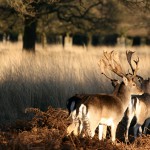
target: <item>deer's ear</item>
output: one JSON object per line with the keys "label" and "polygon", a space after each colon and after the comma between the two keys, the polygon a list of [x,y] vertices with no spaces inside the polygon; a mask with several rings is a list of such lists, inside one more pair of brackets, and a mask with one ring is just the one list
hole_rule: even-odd
{"label": "deer's ear", "polygon": [[124,75],[123,80],[124,83],[127,87],[128,83],[128,80]]}

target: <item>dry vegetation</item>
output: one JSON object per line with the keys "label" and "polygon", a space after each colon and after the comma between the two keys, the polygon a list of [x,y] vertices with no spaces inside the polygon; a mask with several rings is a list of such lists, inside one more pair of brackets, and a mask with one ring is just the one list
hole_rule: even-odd
{"label": "dry vegetation", "polygon": [[[26,112],[35,114],[32,120],[31,121],[27,121],[19,120],[14,123],[10,126],[7,126],[3,127],[3,131],[0,132],[0,149],[5,150],[5,149],[22,150],[98,150],[96,149],[103,150],[123,150],[121,149],[132,150],[130,149],[137,150],[150,149],[149,143],[150,143],[149,136],[145,136],[137,138],[134,142],[127,145],[122,142],[118,140],[118,141],[117,145],[113,145],[110,140],[108,135],[108,139],[104,141],[99,141],[98,139],[97,132],[93,139],[86,138],[76,137],[72,135],[68,136],[66,134],[66,128],[71,122],[67,115],[68,115],[67,111],[62,109],[55,109],[51,107],[49,107],[47,111],[43,112],[38,109],[34,108],[30,108],[26,110]],[[120,124],[121,128],[124,128],[123,124]],[[121,130],[117,132],[121,132]],[[120,137],[118,136],[118,138],[122,138]]]}
{"label": "dry vegetation", "polygon": [[[103,51],[108,50],[108,51],[115,50],[119,52],[124,68],[128,68],[127,64],[125,61],[125,50],[134,50],[140,58],[140,67],[139,74],[145,78],[149,77],[150,69],[150,48],[148,47],[131,48],[111,47],[97,47],[95,48],[91,47],[87,48],[77,47],[69,47],[64,49],[60,46],[55,46],[47,47],[43,50],[38,44],[37,49],[37,53],[34,55],[21,51],[21,44],[4,43],[0,43],[0,65],[1,63],[0,72],[0,111],[1,109],[0,118],[1,125],[0,140],[0,149],[66,149],[108,149],[150,149],[149,145],[150,141],[148,136],[140,137],[133,144],[126,145],[119,142],[119,146],[112,145],[110,141],[98,141],[97,135],[92,139],[76,137],[72,135],[68,137],[66,135],[65,130],[70,121],[67,117],[67,112],[65,109],[67,97],[68,98],[76,93],[102,93],[100,92],[111,93],[112,88],[108,79],[101,75],[100,69],[97,64],[100,57]],[[122,123],[120,131],[118,129],[118,139],[122,138],[119,133],[126,129]],[[25,109],[30,107],[39,108],[37,109],[28,109],[25,114]],[[111,73],[109,75],[114,77]],[[33,112],[35,113],[28,113]]]}

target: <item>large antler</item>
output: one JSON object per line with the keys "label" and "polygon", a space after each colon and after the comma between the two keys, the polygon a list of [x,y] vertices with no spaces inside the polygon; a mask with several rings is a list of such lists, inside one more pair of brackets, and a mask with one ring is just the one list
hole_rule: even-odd
{"label": "large antler", "polygon": [[[131,61],[132,55],[135,53],[131,51],[126,51],[126,54],[127,60],[131,68],[133,74],[132,78],[133,76],[133,78],[137,76],[138,66],[139,62],[139,58],[138,56],[137,60],[132,60],[134,61],[136,65],[135,70],[133,67]],[[139,77],[140,77],[140,76],[139,75]]]}
{"label": "large antler", "polygon": [[132,72],[133,73],[134,73],[134,69],[131,62],[132,55],[135,53],[131,51],[126,51],[126,54],[127,60],[131,68]]}
{"label": "large antler", "polygon": [[117,56],[117,55],[114,54],[114,51],[113,51],[109,53],[108,52],[104,52],[103,55],[104,55],[102,59],[101,58],[100,63],[103,63],[103,66],[108,69],[115,73],[116,74],[121,77],[125,76],[125,74],[120,64],[119,59]]}
{"label": "large antler", "polygon": [[102,61],[100,60],[99,66],[100,66],[102,72],[100,73],[102,74],[107,78],[113,82],[114,81],[119,81],[116,79],[114,79],[105,74],[105,71],[103,71],[107,68],[104,68],[104,65]]}
{"label": "large antler", "polygon": [[[107,68],[108,67],[108,64],[106,64],[106,62],[104,61],[104,59],[102,59],[100,60],[98,65],[99,65],[100,69],[101,69],[101,72],[105,77],[111,81],[112,85],[115,88],[118,84],[120,84],[120,81],[116,79],[114,79],[110,77],[108,75],[106,75],[105,71]],[[107,57],[107,56],[106,56]],[[108,59],[108,58],[107,59]]]}

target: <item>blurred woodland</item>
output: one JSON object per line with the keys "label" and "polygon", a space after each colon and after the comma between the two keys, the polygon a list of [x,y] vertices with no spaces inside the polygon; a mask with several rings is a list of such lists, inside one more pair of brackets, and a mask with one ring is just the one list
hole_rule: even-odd
{"label": "blurred woodland", "polygon": [[91,1],[81,0],[0,0],[0,41],[9,40],[13,42],[20,40],[23,40],[23,44],[22,49],[29,51],[35,51],[35,43],[37,42],[42,43],[43,47],[44,47],[46,43],[53,44],[62,44],[64,47],[66,40],[67,42],[66,38],[71,39],[71,44],[82,45],[113,45],[120,44],[133,45],[150,44],[149,30],[150,18],[149,12],[150,10],[150,5],[148,0],[138,0],[134,1],[126,0],[95,0]]}

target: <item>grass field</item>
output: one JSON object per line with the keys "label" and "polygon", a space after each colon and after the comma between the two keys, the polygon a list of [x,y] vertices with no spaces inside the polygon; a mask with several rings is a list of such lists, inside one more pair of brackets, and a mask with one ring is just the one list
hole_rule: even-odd
{"label": "grass field", "polygon": [[[90,150],[97,149],[106,149],[111,150],[120,149],[120,150],[124,149],[128,150],[133,149],[150,149],[149,144],[150,143],[149,136],[139,137],[135,142],[128,145],[120,142],[118,146],[114,145],[113,146],[109,140],[103,141],[99,141],[97,135],[92,139],[75,137],[72,135],[66,138],[66,129],[71,120],[67,120],[67,111],[65,110],[66,106],[66,100],[73,95],[77,93],[111,93],[113,89],[108,79],[101,74],[101,70],[98,65],[98,63],[103,51],[110,51],[114,50],[119,53],[121,63],[124,69],[128,71],[129,67],[126,61],[125,52],[127,50],[137,51],[134,55],[134,59],[138,57],[140,58],[139,69],[138,73],[145,78],[149,78],[150,68],[150,47],[87,47],[65,47],[64,49],[59,45],[54,45],[48,46],[44,49],[39,45],[36,46],[36,54],[30,54],[21,50],[21,43],[0,43],[0,111],[1,109],[0,118],[0,149],[25,149],[33,150],[60,149],[65,150],[86,149]],[[25,113],[25,109],[30,107],[39,108],[34,110],[35,111],[35,115],[29,113]],[[110,72],[109,72],[105,72],[112,78],[119,78]],[[126,129],[122,124],[121,129],[117,134]],[[53,106],[48,109],[47,111],[48,106]]]}
{"label": "grass field", "polygon": [[[136,51],[134,58],[140,57],[139,70],[139,74],[145,78],[149,77],[150,69],[150,47],[130,47],[126,48],[116,47],[88,47],[90,48],[82,47],[67,47],[64,49],[59,45],[54,45],[48,46],[44,49],[39,45],[35,48],[37,49],[36,54],[29,54],[21,50],[21,43],[0,43],[0,99],[0,122],[7,122],[12,121],[26,117],[28,117],[24,112],[25,108],[30,107],[36,107],[44,110],[50,105],[53,107],[62,108],[66,108],[66,100],[73,95],[77,93],[111,93],[113,88],[112,88],[109,80],[102,75],[101,76],[101,71],[98,65],[98,62],[103,51],[110,51],[114,50],[119,53],[121,63],[127,72],[129,67],[126,61],[125,55],[125,51],[128,50]],[[109,72],[106,73],[113,78],[118,78]]]}

